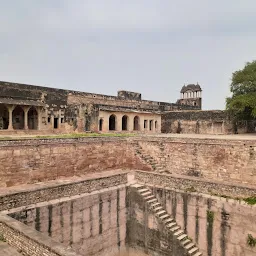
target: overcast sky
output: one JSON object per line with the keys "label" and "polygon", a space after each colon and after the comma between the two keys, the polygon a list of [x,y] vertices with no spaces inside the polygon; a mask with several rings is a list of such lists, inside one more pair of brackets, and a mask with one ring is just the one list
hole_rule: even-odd
{"label": "overcast sky", "polygon": [[0,80],[9,81],[112,95],[116,95],[117,90],[127,90],[141,92],[143,99],[171,102],[175,102],[183,85],[189,83],[199,83],[203,89],[203,109],[225,109],[225,97],[229,95],[229,86],[232,74],[235,70],[243,68],[245,63],[256,59],[256,0],[119,0],[0,0]]}

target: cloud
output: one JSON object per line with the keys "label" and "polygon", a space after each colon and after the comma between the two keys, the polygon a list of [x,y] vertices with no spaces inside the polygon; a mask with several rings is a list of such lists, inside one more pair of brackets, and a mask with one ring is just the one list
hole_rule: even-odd
{"label": "cloud", "polygon": [[235,0],[216,1],[202,0],[191,1],[185,0],[131,0],[127,1],[113,0],[56,0],[52,1],[16,0],[5,1],[0,0],[1,11],[0,20],[0,70],[1,80],[5,80],[44,85],[110,94],[115,94],[118,89],[136,90],[142,92],[144,98],[165,101],[175,101],[179,94],[180,87],[185,83],[201,83],[204,89],[204,108],[223,108],[231,76],[233,71],[243,66],[245,62],[256,58],[255,50],[256,36],[254,25],[256,21],[256,2],[249,0],[245,1]]}

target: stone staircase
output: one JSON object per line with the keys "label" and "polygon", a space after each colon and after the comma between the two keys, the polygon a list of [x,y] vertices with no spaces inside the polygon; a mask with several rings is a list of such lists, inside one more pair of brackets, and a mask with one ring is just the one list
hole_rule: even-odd
{"label": "stone staircase", "polygon": [[132,187],[136,188],[139,193],[144,199],[148,205],[153,211],[158,220],[164,224],[165,228],[171,232],[176,239],[180,242],[181,246],[187,251],[187,255],[192,256],[202,256],[202,254],[196,246],[178,225],[174,219],[169,215],[151,191],[151,190],[144,185],[138,184],[133,184]]}
{"label": "stone staircase", "polygon": [[135,144],[134,145],[136,155],[140,157],[144,162],[150,165],[151,165],[152,169],[156,172],[166,174],[171,174],[171,172],[166,169],[163,165],[163,164],[158,163],[155,159],[151,156],[137,143]]}

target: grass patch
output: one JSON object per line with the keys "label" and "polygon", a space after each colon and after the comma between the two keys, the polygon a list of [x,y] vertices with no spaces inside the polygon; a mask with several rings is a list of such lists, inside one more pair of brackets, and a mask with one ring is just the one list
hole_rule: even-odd
{"label": "grass patch", "polygon": [[184,191],[189,192],[197,192],[197,189],[196,191],[195,187],[192,186],[185,189],[187,190]]}
{"label": "grass patch", "polygon": [[247,239],[247,245],[251,247],[255,247],[256,245],[256,238],[255,238],[250,234],[248,234]]}
{"label": "grass patch", "polygon": [[6,242],[6,240],[3,235],[4,234],[0,234],[0,241],[5,242]]}
{"label": "grass patch", "polygon": [[214,219],[214,212],[209,210],[207,210],[207,219],[208,223],[212,223]]}
{"label": "grass patch", "polygon": [[247,204],[251,205],[255,205],[256,203],[256,197],[249,197],[244,199],[243,199]]}

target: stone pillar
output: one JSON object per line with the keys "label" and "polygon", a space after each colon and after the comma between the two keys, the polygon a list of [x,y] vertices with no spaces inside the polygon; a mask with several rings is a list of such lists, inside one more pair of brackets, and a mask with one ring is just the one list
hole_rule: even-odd
{"label": "stone pillar", "polygon": [[42,118],[41,107],[37,107],[38,121],[38,123],[37,130],[41,130]]}
{"label": "stone pillar", "polygon": [[119,132],[123,131],[122,130],[122,115],[118,113],[117,115],[116,113],[116,126],[115,124],[116,128],[115,126],[116,129],[115,130]]}
{"label": "stone pillar", "polygon": [[139,116],[139,130],[140,132],[144,132],[144,117],[143,116]]}
{"label": "stone pillar", "polygon": [[155,133],[155,120],[153,118],[152,123],[152,132]]}
{"label": "stone pillar", "polygon": [[[51,114],[51,128],[54,129],[54,118],[55,118],[54,114]],[[38,114],[39,116],[39,113]],[[39,118],[38,117],[38,119],[39,119]]]}
{"label": "stone pillar", "polygon": [[134,127],[133,128],[134,124],[134,116],[130,115],[129,117],[128,115],[127,126],[127,130],[132,132]]}
{"label": "stone pillar", "polygon": [[28,112],[30,108],[29,106],[25,106],[23,107],[24,115],[24,129],[27,130],[28,130]]}
{"label": "stone pillar", "polygon": [[9,121],[8,130],[13,130],[13,118],[12,114],[15,106],[11,105],[12,106],[7,106],[9,114]]}

